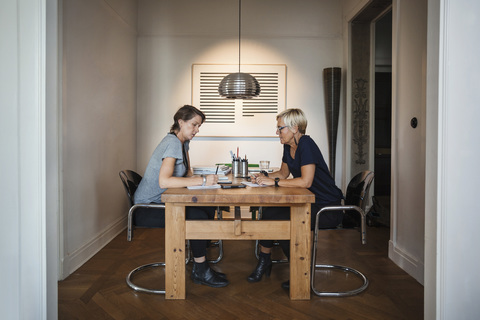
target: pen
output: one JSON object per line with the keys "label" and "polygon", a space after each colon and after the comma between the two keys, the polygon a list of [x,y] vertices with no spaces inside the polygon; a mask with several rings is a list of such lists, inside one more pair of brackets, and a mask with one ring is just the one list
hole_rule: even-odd
{"label": "pen", "polygon": [[215,175],[217,175],[219,166],[218,164],[216,170]]}

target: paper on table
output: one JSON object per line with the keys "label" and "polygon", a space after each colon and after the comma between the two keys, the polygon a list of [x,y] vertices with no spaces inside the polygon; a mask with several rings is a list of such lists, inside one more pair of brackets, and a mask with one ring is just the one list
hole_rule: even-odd
{"label": "paper on table", "polygon": [[217,184],[213,185],[203,186],[188,186],[187,188],[192,190],[195,189],[216,189],[221,188],[221,185]]}
{"label": "paper on table", "polygon": [[252,187],[268,187],[268,185],[258,185],[258,184],[246,181],[242,181],[241,183],[247,186]]}

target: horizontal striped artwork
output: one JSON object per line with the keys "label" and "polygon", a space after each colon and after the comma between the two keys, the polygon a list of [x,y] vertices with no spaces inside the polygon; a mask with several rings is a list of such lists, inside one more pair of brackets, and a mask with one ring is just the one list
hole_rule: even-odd
{"label": "horizontal striped artwork", "polygon": [[241,72],[250,73],[260,83],[261,91],[259,96],[255,98],[242,100],[238,99],[227,99],[219,96],[218,86],[222,79],[230,73],[238,72],[238,65],[217,65],[197,64],[192,67],[192,104],[201,110],[206,116],[207,120],[202,126],[199,136],[232,136],[265,137],[275,136],[276,115],[285,108],[286,65],[241,65]]}

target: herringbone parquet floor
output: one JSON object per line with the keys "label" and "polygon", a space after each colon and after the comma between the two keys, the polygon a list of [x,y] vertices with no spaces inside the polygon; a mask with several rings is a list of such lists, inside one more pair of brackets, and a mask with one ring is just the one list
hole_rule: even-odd
{"label": "herringbone parquet floor", "polygon": [[[125,277],[131,269],[139,265],[156,261],[163,261],[164,229],[136,229],[133,242],[127,242],[125,232],[119,235],[97,254],[69,277],[59,283],[59,319],[423,319],[423,287],[388,258],[389,229],[384,227],[369,227],[367,232],[368,244],[361,245],[359,232],[355,230],[321,230],[317,262],[341,264],[359,269],[366,274],[370,282],[368,289],[360,295],[343,298],[321,298],[312,294],[311,301],[290,301],[287,292],[279,286],[288,276],[288,263],[274,265],[271,277],[253,284],[247,282],[246,278],[256,265],[256,259],[253,253],[254,241],[224,241],[224,259],[214,267],[227,274],[231,283],[228,287],[216,289],[194,284],[187,278],[187,299],[183,301],[168,301],[162,296],[133,292],[125,283]],[[325,287],[332,286],[337,288],[352,286],[358,283],[354,276],[346,277],[343,273],[335,272],[317,272],[317,282]],[[138,276],[137,282],[155,287],[163,287],[163,272],[159,270],[152,273]],[[192,271],[190,263],[186,272]]]}

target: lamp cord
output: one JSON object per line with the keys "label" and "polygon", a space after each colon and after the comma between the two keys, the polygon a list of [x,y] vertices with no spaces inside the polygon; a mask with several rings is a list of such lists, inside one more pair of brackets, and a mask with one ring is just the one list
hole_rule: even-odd
{"label": "lamp cord", "polygon": [[240,63],[241,47],[241,0],[239,0],[239,31],[239,44],[238,48],[239,52],[239,66],[238,71],[240,74]]}

